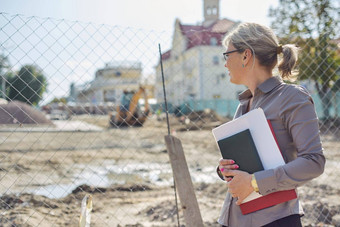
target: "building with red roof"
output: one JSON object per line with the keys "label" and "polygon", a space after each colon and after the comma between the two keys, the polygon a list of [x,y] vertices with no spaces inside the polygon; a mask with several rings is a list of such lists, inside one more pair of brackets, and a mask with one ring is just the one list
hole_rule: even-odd
{"label": "building with red roof", "polygon": [[[222,42],[227,33],[231,31],[239,23],[231,20],[219,18],[219,0],[203,0],[203,6],[204,20],[201,24],[193,25],[182,24],[179,19],[176,19],[171,49],[162,54],[162,59],[167,95],[168,102],[175,106],[180,106],[189,102],[206,102],[208,107],[210,102],[215,102],[219,100],[236,100],[238,93],[244,89],[244,87],[231,84],[229,81],[227,70],[224,66],[225,62],[222,53],[225,52],[225,47],[223,47]],[[160,63],[156,67],[156,75],[155,97],[159,103],[163,103],[163,96],[161,70]]]}

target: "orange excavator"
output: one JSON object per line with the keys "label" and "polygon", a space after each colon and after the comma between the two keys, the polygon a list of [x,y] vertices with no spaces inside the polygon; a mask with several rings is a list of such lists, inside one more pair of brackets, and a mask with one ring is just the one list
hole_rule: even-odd
{"label": "orange excavator", "polygon": [[[120,105],[117,106],[116,111],[116,115],[110,115],[110,126],[113,127],[119,127],[117,128],[123,127],[134,126],[139,127],[143,125],[146,120],[149,113],[149,105],[146,92],[144,88],[141,86],[137,92],[132,92],[124,91],[123,96],[122,94]],[[138,102],[142,95],[145,101],[144,109],[142,112]]]}

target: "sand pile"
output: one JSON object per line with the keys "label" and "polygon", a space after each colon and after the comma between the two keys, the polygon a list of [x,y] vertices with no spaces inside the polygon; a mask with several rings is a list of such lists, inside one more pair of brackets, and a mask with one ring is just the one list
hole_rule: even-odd
{"label": "sand pile", "polygon": [[46,117],[43,113],[35,109],[29,105],[25,103],[18,101],[13,101],[6,104],[0,104],[0,124],[52,124],[52,122],[48,119]]}

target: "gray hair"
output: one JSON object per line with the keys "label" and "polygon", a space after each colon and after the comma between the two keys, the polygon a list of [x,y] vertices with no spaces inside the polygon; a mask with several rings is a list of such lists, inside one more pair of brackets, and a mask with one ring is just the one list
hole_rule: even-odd
{"label": "gray hair", "polygon": [[257,58],[260,64],[271,69],[275,67],[278,61],[278,55],[282,52],[283,56],[278,66],[278,70],[283,78],[288,77],[292,75],[292,71],[297,62],[298,56],[298,47],[292,44],[288,44],[281,46],[278,41],[277,37],[271,29],[265,26],[259,24],[253,23],[241,23],[230,33],[224,38],[223,43],[224,47],[228,47],[230,43],[240,52],[242,52],[247,49],[250,49],[255,57]]}

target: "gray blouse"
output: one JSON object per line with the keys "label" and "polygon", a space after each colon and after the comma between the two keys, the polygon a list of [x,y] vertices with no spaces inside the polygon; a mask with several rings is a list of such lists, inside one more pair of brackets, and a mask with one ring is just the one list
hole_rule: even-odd
{"label": "gray blouse", "polygon": [[[281,190],[293,189],[322,174],[324,170],[325,159],[319,133],[318,119],[315,110],[313,101],[307,90],[301,86],[287,84],[282,81],[281,77],[271,77],[260,85],[255,91],[252,105],[250,110],[258,108],[262,108],[267,118],[271,123],[286,164],[273,169],[265,170],[255,173],[255,177],[258,184],[260,194],[264,195]],[[281,218],[294,214],[298,214],[302,215],[303,211],[298,199],[296,199],[267,208],[245,215],[243,215],[235,200],[228,192],[218,222],[222,225],[234,227],[262,226]],[[249,89],[239,95],[240,103],[234,117],[235,119],[246,113],[250,98],[253,97]]]}

